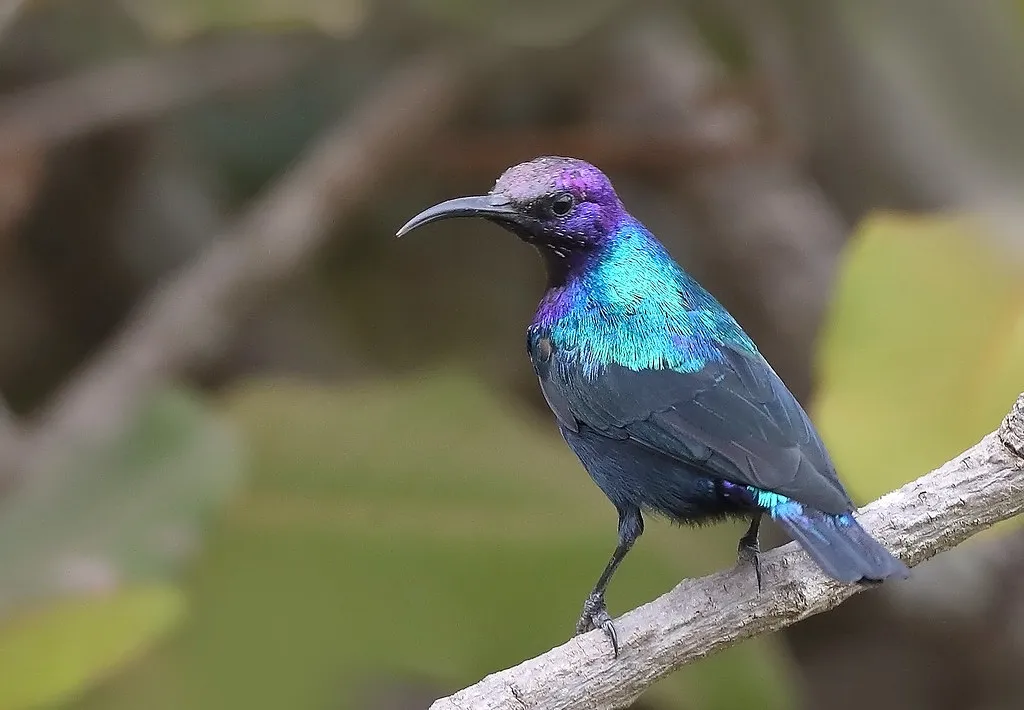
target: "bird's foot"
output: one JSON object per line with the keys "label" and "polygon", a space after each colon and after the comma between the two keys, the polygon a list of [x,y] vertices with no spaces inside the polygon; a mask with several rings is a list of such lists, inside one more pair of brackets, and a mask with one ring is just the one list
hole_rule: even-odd
{"label": "bird's foot", "polygon": [[758,593],[762,592],[762,574],[760,562],[760,546],[757,539],[751,540],[744,538],[740,540],[738,547],[738,564],[747,564],[753,567],[756,579]]}
{"label": "bird's foot", "polygon": [[614,655],[617,659],[619,649],[617,635],[614,625],[606,607],[603,593],[595,592],[588,597],[583,606],[583,612],[576,626],[576,636],[594,629],[601,629],[612,643]]}

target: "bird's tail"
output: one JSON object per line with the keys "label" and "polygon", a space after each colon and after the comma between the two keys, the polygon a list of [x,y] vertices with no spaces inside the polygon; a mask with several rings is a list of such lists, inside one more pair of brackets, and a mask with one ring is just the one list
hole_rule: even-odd
{"label": "bird's tail", "polygon": [[895,557],[861,527],[852,514],[831,515],[789,502],[769,509],[769,514],[786,532],[790,534],[828,575],[841,582],[880,581],[891,577],[906,578],[910,572],[904,563]]}

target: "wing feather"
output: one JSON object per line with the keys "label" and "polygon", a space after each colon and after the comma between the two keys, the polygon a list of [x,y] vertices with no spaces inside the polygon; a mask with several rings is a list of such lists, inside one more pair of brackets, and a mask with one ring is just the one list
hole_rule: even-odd
{"label": "wing feather", "polygon": [[775,492],[827,513],[838,514],[855,507],[837,477],[833,463],[806,413],[762,356],[725,348],[721,361],[710,361],[698,372],[689,373],[666,370],[632,370],[612,364],[591,378],[570,358],[547,349],[548,360],[541,361],[530,348],[543,393],[560,423],[576,430],[582,424],[612,439],[632,439],[648,448],[729,481]]}

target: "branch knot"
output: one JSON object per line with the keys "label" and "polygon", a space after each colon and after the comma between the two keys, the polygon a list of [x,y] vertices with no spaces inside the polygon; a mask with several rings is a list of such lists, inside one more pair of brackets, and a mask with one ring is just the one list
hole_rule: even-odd
{"label": "branch knot", "polygon": [[1024,394],[1020,394],[1013,407],[1000,426],[998,434],[1002,444],[1024,462]]}

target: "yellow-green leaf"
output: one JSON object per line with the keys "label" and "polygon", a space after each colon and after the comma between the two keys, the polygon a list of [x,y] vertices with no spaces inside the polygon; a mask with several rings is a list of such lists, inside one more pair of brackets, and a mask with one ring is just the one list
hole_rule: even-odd
{"label": "yellow-green leaf", "polygon": [[19,615],[0,627],[0,710],[26,710],[61,701],[88,688],[149,648],[182,618],[185,608],[183,596],[177,589],[166,585],[126,589],[116,594],[65,600]]}
{"label": "yellow-green leaf", "polygon": [[950,216],[921,217],[883,213],[866,220],[848,247],[819,349],[819,392],[814,415],[844,480],[861,500],[880,495],[938,466],[996,428],[1024,385],[1024,291],[1019,276],[1022,266],[977,224],[968,219]]}

